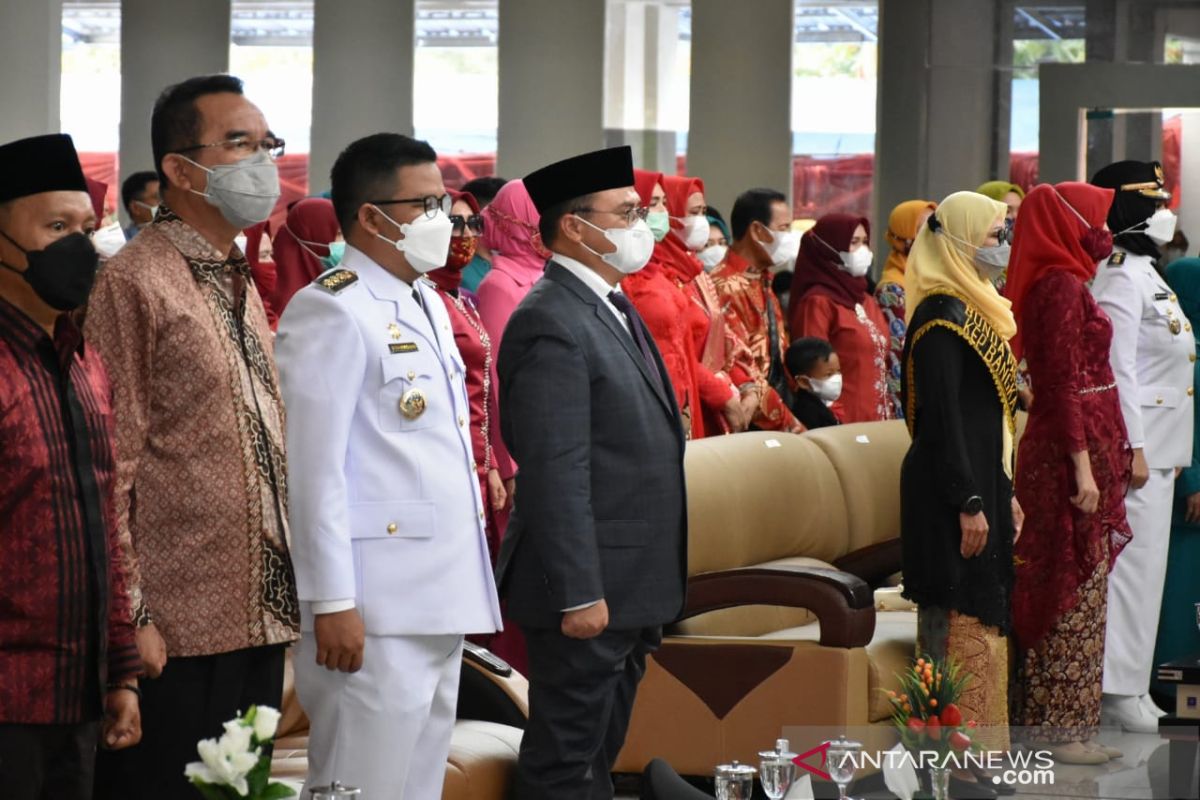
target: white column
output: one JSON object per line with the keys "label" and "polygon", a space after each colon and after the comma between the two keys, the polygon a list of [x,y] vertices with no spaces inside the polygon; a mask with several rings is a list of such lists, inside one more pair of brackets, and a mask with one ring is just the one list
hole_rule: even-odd
{"label": "white column", "polygon": [[60,94],[62,47],[62,0],[0,0],[0,109],[0,143],[42,134],[58,132],[60,127]]}
{"label": "white column", "polygon": [[150,123],[154,103],[164,88],[191,77],[228,71],[229,62],[231,21],[231,0],[121,0],[121,111],[119,165],[121,179],[137,171],[155,168],[151,146]]}
{"label": "white column", "polygon": [[794,0],[756,0],[753,13],[747,13],[746,4],[724,0],[692,0],[692,68],[687,172],[704,179],[708,201],[727,216],[738,193],[752,187],[770,187],[791,195],[792,130],[791,121],[792,61],[794,18]]}
{"label": "white column", "polygon": [[501,0],[499,7],[499,88],[498,173],[511,178],[519,177],[556,160],[604,147],[603,116],[605,32],[605,0]]}
{"label": "white column", "polygon": [[315,0],[313,47],[313,102],[309,172],[309,192],[318,193],[329,188],[329,173],[338,154],[354,140],[382,131],[413,135],[413,89],[415,30],[415,0]]}

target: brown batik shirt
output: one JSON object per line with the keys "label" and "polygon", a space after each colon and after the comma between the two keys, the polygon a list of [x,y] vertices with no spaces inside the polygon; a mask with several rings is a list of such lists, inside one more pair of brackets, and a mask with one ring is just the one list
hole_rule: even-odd
{"label": "brown batik shirt", "polygon": [[164,205],[155,220],[101,269],[87,309],[86,336],[107,366],[114,389],[117,520],[138,625],[154,622],[167,643],[168,656],[197,656],[297,640],[299,619],[295,583],[287,542],[284,418],[267,319],[244,256],[235,245],[227,258]]}

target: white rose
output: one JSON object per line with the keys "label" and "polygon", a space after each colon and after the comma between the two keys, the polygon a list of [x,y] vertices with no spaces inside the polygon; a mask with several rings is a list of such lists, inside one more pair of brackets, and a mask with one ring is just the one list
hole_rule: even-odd
{"label": "white rose", "polygon": [[269,740],[275,737],[281,715],[279,711],[269,706],[258,706],[255,713],[253,733],[260,742]]}

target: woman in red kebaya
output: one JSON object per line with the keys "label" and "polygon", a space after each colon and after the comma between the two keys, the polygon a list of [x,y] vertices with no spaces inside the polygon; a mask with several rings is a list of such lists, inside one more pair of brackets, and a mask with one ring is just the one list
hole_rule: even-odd
{"label": "woman in red kebaya", "polygon": [[893,419],[894,409],[888,385],[890,346],[887,323],[877,301],[868,291],[866,276],[872,257],[869,247],[869,222],[863,217],[837,213],[824,215],[803,238],[791,290],[790,313],[790,331],[793,338],[816,337],[830,342],[839,357],[843,371],[843,389],[840,399],[831,407],[843,423]]}
{"label": "woman in red kebaya", "polygon": [[742,413],[739,393],[726,376],[719,397],[715,390],[721,379],[701,363],[694,344],[692,310],[694,306],[670,276],[668,264],[674,259],[662,242],[669,234],[669,222],[661,174],[635,169],[635,187],[648,210],[647,223],[654,232],[657,242],[649,263],[641,270],[624,278],[621,283],[622,289],[634,304],[658,346],[675,393],[687,437],[693,440],[722,430],[706,431],[704,423],[705,392],[712,401],[720,400],[735,430],[741,429]]}
{"label": "woman in red kebaya", "polygon": [[[699,178],[664,175],[662,179],[671,230],[656,247],[662,249],[666,274],[690,301],[689,320],[695,350],[704,369],[698,374],[706,435],[743,430],[755,411],[757,393],[747,393],[743,401],[744,416],[739,427],[733,427],[725,411],[729,384],[740,386],[752,380],[744,366],[751,357],[746,347],[727,327],[715,284],[696,257],[696,253],[707,246],[710,231],[703,182]],[[726,364],[734,364],[730,374],[724,371]]]}
{"label": "woman in red kebaya", "polygon": [[[454,200],[450,218],[454,226],[448,258],[445,267],[430,272],[427,276],[436,286],[448,310],[456,344],[465,364],[474,460],[487,513],[486,530],[489,552],[494,566],[511,507],[515,466],[504,445],[500,433],[495,360],[496,350],[484,326],[474,301],[460,290],[464,270],[473,258],[484,223],[477,203],[471,194],[448,190]],[[506,623],[504,631],[498,634],[471,639],[489,648],[519,671],[527,672],[524,642],[518,627]]]}
{"label": "woman in red kebaya", "polygon": [[1025,357],[1036,393],[1017,455],[1015,493],[1025,512],[1025,523],[1014,549],[1013,631],[1020,654],[1022,704],[1013,724],[1025,727],[1025,739],[1047,745],[1059,762],[1098,765],[1120,754],[1094,741],[1100,721],[1106,627],[1108,575],[1117,556],[1131,538],[1124,501],[1131,474],[1132,455],[1109,356],[1113,326],[1086,286],[1112,250],[1112,236],[1105,223],[1114,192],[1076,182],[1036,186],[1024,200],[1016,225],[1006,288],[1019,329],[1013,346],[1017,358]]}

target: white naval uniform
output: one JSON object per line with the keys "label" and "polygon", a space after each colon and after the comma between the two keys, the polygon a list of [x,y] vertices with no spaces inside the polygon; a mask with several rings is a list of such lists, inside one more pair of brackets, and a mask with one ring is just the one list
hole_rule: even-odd
{"label": "white naval uniform", "polygon": [[1092,290],[1097,302],[1111,318],[1113,326],[1111,360],[1131,447],[1143,448],[1151,478],[1141,489],[1128,491],[1125,504],[1133,538],[1118,557],[1109,579],[1103,690],[1104,694],[1136,696],[1148,693],[1167,563],[1175,468],[1190,466],[1192,457],[1195,341],[1189,324],[1174,293],[1153,267],[1152,258],[1117,251],[1098,271]]}
{"label": "white naval uniform", "polygon": [[[275,349],[287,417],[291,545],[302,615],[302,638],[295,654],[296,689],[311,722],[308,785],[330,784],[333,780],[360,787],[367,798],[427,800],[440,797],[456,706],[463,634],[493,632],[500,628],[500,614],[485,536],[484,508],[474,467],[463,361],[455,345],[447,311],[433,288],[418,280],[419,304],[410,286],[349,245],[340,269],[325,273],[291,299],[279,326]],[[316,666],[313,613],[328,613],[356,606],[363,619],[366,637],[362,669],[353,675]]]}

